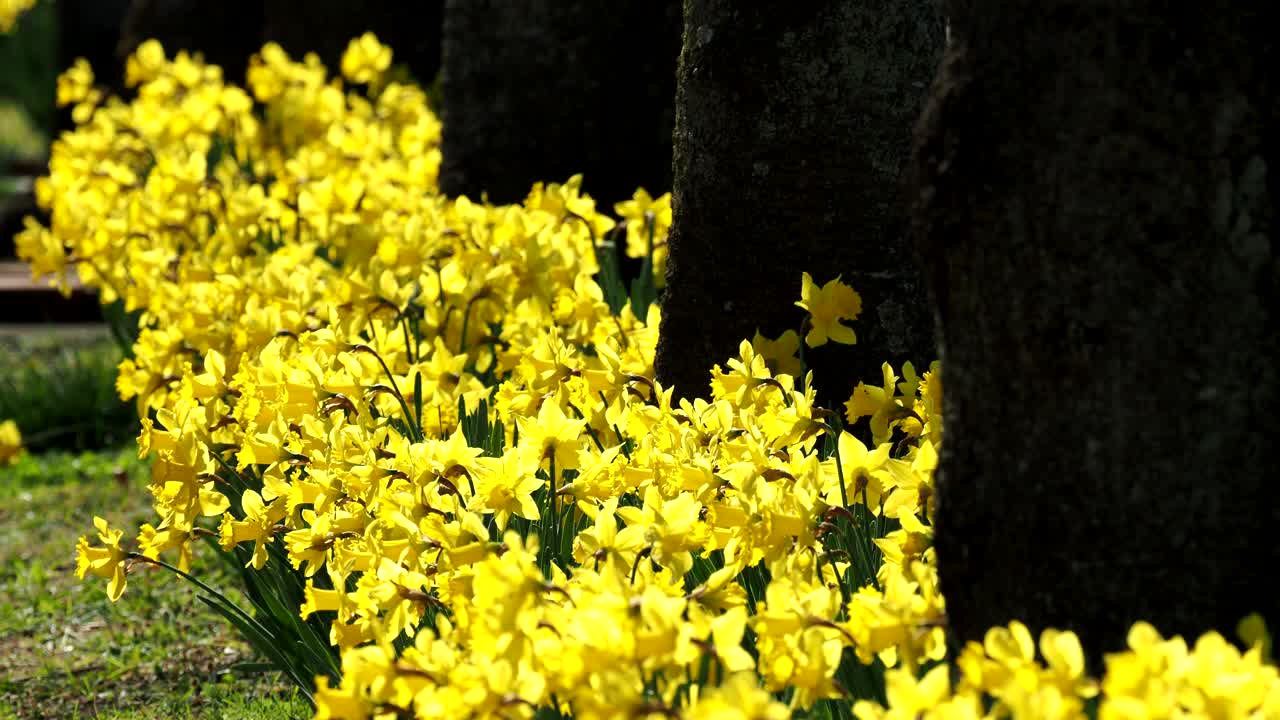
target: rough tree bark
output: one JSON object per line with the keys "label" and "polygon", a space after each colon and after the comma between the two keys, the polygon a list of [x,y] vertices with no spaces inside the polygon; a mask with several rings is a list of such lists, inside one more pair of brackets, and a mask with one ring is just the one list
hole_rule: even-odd
{"label": "rough tree bark", "polygon": [[444,121],[440,187],[446,194],[478,197],[484,192],[495,202],[522,201],[534,181],[561,181],[583,172],[585,191],[606,203],[628,198],[639,185],[657,194],[670,188],[674,77],[679,47],[680,11],[676,0],[533,0],[517,3],[500,0],[447,0],[445,9],[442,80]]}
{"label": "rough tree bark", "polygon": [[1260,1],[1173,5],[1151,1],[1103,3],[1074,0],[958,0],[949,6],[952,38],[917,139],[918,231],[940,317],[947,426],[938,482],[936,546],[952,641],[980,640],[987,627],[1020,618],[1036,631],[1049,625],[1077,630],[1096,670],[1102,653],[1122,647],[1130,623],[1146,618],[1163,632],[1193,635],[1214,627],[1231,636],[1237,621],[1254,610],[1280,621],[1275,593],[1257,593],[1256,579],[1280,562],[1280,506],[1274,501],[1274,443],[1280,435],[1275,230],[1278,104],[1269,72],[1276,54]]}
{"label": "rough tree bark", "polygon": [[863,296],[863,316],[853,324],[860,340],[855,347],[827,345],[808,353],[825,404],[844,402],[859,379],[880,381],[880,364],[911,359],[918,367],[933,358],[932,325],[923,282],[906,236],[907,207],[899,179],[910,155],[911,133],[943,45],[943,26],[934,4],[917,0],[811,0],[787,3],[742,3],[731,0],[688,0],[677,94],[674,213],[663,320],[657,358],[659,378],[683,396],[707,395],[710,367],[736,354],[739,342],[759,331],[770,337],[800,326],[804,312],[791,304],[800,297],[802,271],[823,283],[839,274]]}
{"label": "rough tree bark", "polygon": [[342,56],[351,40],[366,32],[372,32],[393,51],[393,63],[406,65],[416,81],[425,88],[433,83],[439,70],[441,53],[440,47],[443,0],[370,0],[357,4],[344,0],[311,0],[304,4],[291,0],[266,0],[264,4],[265,20],[265,39],[279,43],[292,56],[301,57],[308,52],[315,52],[331,72],[338,72]]}

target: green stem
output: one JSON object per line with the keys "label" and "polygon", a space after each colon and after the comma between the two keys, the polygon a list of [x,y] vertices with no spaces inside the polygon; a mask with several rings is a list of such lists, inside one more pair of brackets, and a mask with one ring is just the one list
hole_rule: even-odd
{"label": "green stem", "polygon": [[407,356],[410,363],[416,363],[417,349],[416,344],[412,342],[410,334],[409,321],[407,315],[402,314],[400,324],[403,332]]}
{"label": "green stem", "polygon": [[158,559],[148,557],[139,552],[131,551],[126,554],[128,558],[157,566],[165,569],[192,583],[205,592],[219,599],[243,619],[264,633],[268,634],[267,628],[216,590],[197,578],[168,563]]}
{"label": "green stem", "polygon": [[[166,562],[146,556],[139,552],[131,551],[125,556],[130,559],[148,563],[163,568],[188,581],[203,591],[241,619],[249,627],[268,639],[274,639],[273,635],[267,628],[237,605],[228,599],[224,595],[194,576]],[[294,670],[282,654],[278,654],[276,660],[281,669],[288,673],[295,683],[307,696],[308,701],[314,703],[311,693],[305,689],[310,686]]]}
{"label": "green stem", "polygon": [[401,408],[407,424],[410,430],[410,440],[418,442],[422,442],[423,436],[420,425],[416,422],[404,397],[389,367],[379,353],[369,346],[364,344],[355,346],[355,350],[365,351],[373,355],[379,363],[387,377],[391,388]]}
{"label": "green stem", "polygon": [[840,454],[839,443],[839,436],[836,437],[835,457],[842,507],[848,510],[849,504]]}
{"label": "green stem", "polygon": [[547,566],[546,573],[549,578],[551,565],[554,560],[554,556],[558,551],[559,535],[557,527],[556,500],[557,471],[554,448],[549,463],[548,502],[548,515],[546,519],[549,535],[547,553]]}

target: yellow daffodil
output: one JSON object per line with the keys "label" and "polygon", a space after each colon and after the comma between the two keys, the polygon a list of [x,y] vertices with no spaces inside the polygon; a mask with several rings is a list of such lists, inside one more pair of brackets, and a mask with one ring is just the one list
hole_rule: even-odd
{"label": "yellow daffodil", "polygon": [[21,433],[16,423],[12,420],[4,420],[0,425],[0,467],[16,463],[24,451]]}
{"label": "yellow daffodil", "polygon": [[570,419],[556,401],[549,399],[543,402],[535,418],[519,418],[520,442],[519,447],[525,463],[532,467],[541,466],[545,460],[553,460],[558,471],[576,468],[578,459],[577,451],[582,440],[581,435],[586,424],[584,420]]}
{"label": "yellow daffodil", "polygon": [[493,513],[497,528],[501,531],[505,530],[512,515],[531,521],[539,520],[541,515],[533,496],[534,492],[545,484],[536,475],[537,466],[524,462],[522,454],[511,448],[503,456],[495,458],[479,458],[480,471],[476,480],[476,503],[474,509]]}
{"label": "yellow daffodil", "polygon": [[836,278],[819,287],[808,273],[802,275],[801,299],[795,303],[809,312],[810,329],[805,338],[806,344],[813,348],[823,345],[829,340],[843,344],[854,344],[856,340],[855,332],[841,321],[856,319],[861,312],[861,297],[857,292]]}
{"label": "yellow daffodil", "polygon": [[351,41],[341,59],[341,71],[346,78],[357,83],[369,83],[374,81],[391,66],[392,52],[390,48],[381,44],[373,33],[366,33],[360,37]]}
{"label": "yellow daffodil", "polygon": [[123,593],[126,583],[126,572],[125,563],[128,553],[120,547],[122,531],[109,528],[105,519],[95,516],[94,521],[102,547],[91,546],[87,537],[83,536],[78,539],[76,551],[76,576],[82,579],[88,574],[108,579],[108,596],[113,602],[119,599]]}

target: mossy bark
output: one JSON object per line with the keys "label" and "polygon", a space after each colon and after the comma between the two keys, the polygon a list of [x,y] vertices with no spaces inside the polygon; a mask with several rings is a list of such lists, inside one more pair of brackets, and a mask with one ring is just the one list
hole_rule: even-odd
{"label": "mossy bark", "polygon": [[1254,610],[1278,622],[1276,594],[1261,591],[1257,580],[1280,562],[1274,445],[1280,434],[1280,336],[1277,332],[1275,222],[1278,117],[1272,74],[1276,41],[1259,4],[1082,3],[1065,0],[963,0],[949,4],[952,39],[921,127],[917,149],[918,229],[940,318],[945,386],[946,437],[937,480],[937,554],[952,643],[981,639],[988,627],[1018,618],[1036,631],[1049,626],[1076,630],[1097,671],[1102,653],[1121,648],[1131,622],[1148,619],[1163,633],[1193,637],[1213,627],[1232,637],[1236,622]]}
{"label": "mossy bark", "polygon": [[679,47],[679,5],[672,0],[531,0],[517,3],[500,0],[448,0],[445,11],[442,86],[444,122],[440,186],[445,193],[506,202],[523,200],[534,181],[563,181],[575,173],[584,173],[584,190],[606,203],[628,198],[639,185],[658,195],[670,187],[674,76]]}
{"label": "mossy bark", "polygon": [[309,0],[305,4],[293,0],[266,0],[263,4],[265,11],[265,39],[279,43],[290,55],[301,58],[306,52],[315,52],[331,73],[338,74],[342,56],[351,40],[367,32],[372,32],[393,51],[393,63],[405,66],[420,85],[429,87],[434,81],[440,67],[443,0],[368,0],[358,4],[342,0]]}
{"label": "mossy bark", "polygon": [[786,3],[743,3],[732,0],[687,0],[676,105],[674,221],[657,363],[660,380],[682,396],[707,396],[710,368],[736,354],[739,343],[759,330],[770,338],[800,327],[805,312],[792,304],[799,299],[802,271],[821,283],[840,275],[863,296],[864,313],[853,325],[860,341],[856,346],[823,346],[808,353],[822,398],[829,404],[846,400],[857,379],[879,380],[882,362],[926,364],[933,356],[932,327],[922,279],[906,236],[907,203],[899,179],[909,157],[912,130],[943,45],[942,21],[932,3],[915,0],[810,0]]}

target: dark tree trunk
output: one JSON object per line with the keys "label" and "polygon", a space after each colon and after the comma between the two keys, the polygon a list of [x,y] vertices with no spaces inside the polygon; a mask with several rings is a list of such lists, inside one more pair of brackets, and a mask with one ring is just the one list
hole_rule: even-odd
{"label": "dark tree trunk", "polygon": [[1277,103],[1269,72],[1276,54],[1263,3],[1091,3],[1062,0],[962,0],[949,7],[952,41],[921,126],[917,149],[920,238],[940,316],[947,426],[938,481],[937,553],[953,643],[981,639],[987,627],[1020,618],[1036,631],[1049,625],[1077,630],[1097,671],[1101,654],[1121,647],[1131,622],[1149,619],[1163,632],[1194,636],[1212,627],[1231,635],[1242,615],[1260,610],[1276,623],[1277,597],[1256,584],[1280,562],[1274,445],[1280,434],[1275,236]]}
{"label": "dark tree trunk", "polygon": [[263,6],[261,0],[132,0],[119,35],[118,55],[122,60],[144,41],[155,38],[160,41],[170,59],[180,51],[202,54],[205,62],[222,67],[224,80],[243,85],[250,56],[259,50],[262,44]]}
{"label": "dark tree trunk", "polygon": [[899,179],[910,155],[911,133],[943,44],[942,22],[932,3],[915,0],[840,0],[745,4],[731,0],[687,0],[677,99],[674,212],[663,319],[657,359],[659,378],[683,396],[708,395],[709,368],[736,354],[740,342],[759,330],[770,338],[800,326],[804,312],[791,304],[800,297],[802,271],[822,283],[841,274],[863,297],[863,315],[852,324],[859,338],[857,346],[825,345],[808,353],[821,397],[828,404],[844,402],[858,379],[880,381],[880,364],[910,359],[918,365],[933,359],[932,324],[922,279],[906,236],[907,211]]}
{"label": "dark tree trunk", "polygon": [[676,0],[530,0],[516,3],[503,0],[447,0],[445,14],[442,83],[444,122],[440,185],[445,194],[478,197],[485,192],[493,202],[522,201],[534,181],[563,181],[575,173],[584,173],[584,190],[601,201],[628,199],[639,185],[658,195],[670,187],[675,66],[679,52],[680,11]]}
{"label": "dark tree trunk", "polygon": [[[57,72],[61,73],[71,67],[77,58],[85,58],[94,70],[96,82],[114,92],[119,92],[123,87],[123,65],[116,54],[118,37],[131,0],[59,0],[54,4],[57,15]],[[58,109],[53,137],[74,127],[71,107]]]}
{"label": "dark tree trunk", "polygon": [[372,32],[393,51],[393,62],[407,67],[415,80],[424,87],[434,83],[440,64],[440,47],[443,0],[370,0],[355,4],[348,0],[265,0],[265,40],[277,42],[292,56],[300,58],[307,52],[315,52],[332,74],[338,74],[342,56],[351,40],[367,32]]}

